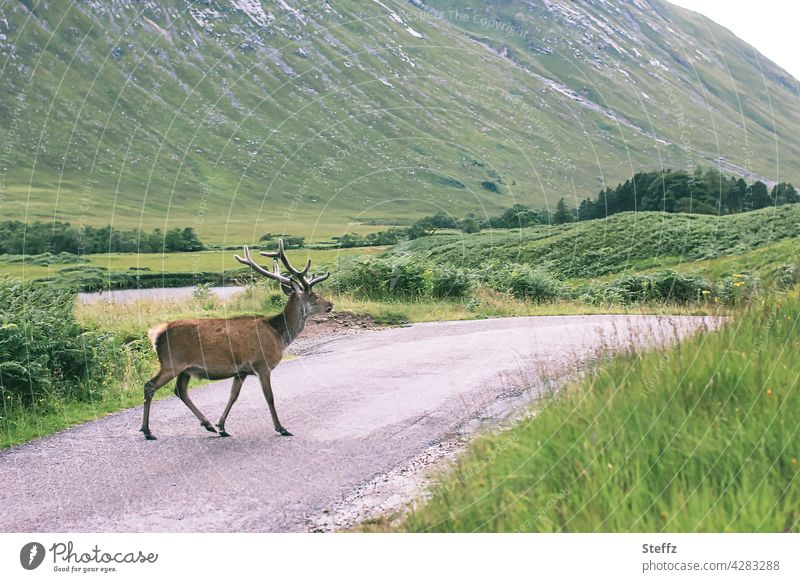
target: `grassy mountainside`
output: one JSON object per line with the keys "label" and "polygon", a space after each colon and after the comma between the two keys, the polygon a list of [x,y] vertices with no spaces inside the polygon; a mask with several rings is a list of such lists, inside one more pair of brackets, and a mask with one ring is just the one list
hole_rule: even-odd
{"label": "grassy mountainside", "polygon": [[410,254],[433,263],[456,266],[479,267],[488,262],[520,262],[542,267],[564,278],[589,278],[629,271],[640,271],[666,266],[704,266],[713,259],[745,269],[759,269],[765,258],[757,251],[784,240],[778,254],[788,260],[796,257],[798,236],[800,232],[800,205],[790,205],[723,217],[705,215],[669,214],[655,212],[621,213],[608,218],[555,226],[542,226],[510,231],[498,231],[469,235],[445,235],[422,238],[399,245],[387,252],[392,255]]}
{"label": "grassy mountainside", "polygon": [[319,237],[372,228],[367,222],[393,223],[444,209],[459,216],[471,211],[483,217],[517,202],[549,207],[561,196],[582,198],[641,169],[718,162],[723,170],[800,183],[800,121],[796,81],[731,34],[703,18],[656,0],[635,3],[579,2],[422,2],[341,0],[319,3],[243,0],[195,2],[55,2],[11,0],[0,7],[0,130],[2,137],[0,211],[7,218],[50,219],[132,228],[193,225],[205,241],[242,241],[282,229]]}

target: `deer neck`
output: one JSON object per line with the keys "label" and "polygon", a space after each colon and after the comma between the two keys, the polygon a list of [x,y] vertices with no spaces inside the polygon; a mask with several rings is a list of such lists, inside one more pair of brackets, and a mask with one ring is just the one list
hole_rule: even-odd
{"label": "deer neck", "polygon": [[302,331],[304,327],[307,315],[300,299],[296,294],[292,294],[289,299],[282,313],[269,318],[268,322],[279,335],[281,338],[285,349]]}

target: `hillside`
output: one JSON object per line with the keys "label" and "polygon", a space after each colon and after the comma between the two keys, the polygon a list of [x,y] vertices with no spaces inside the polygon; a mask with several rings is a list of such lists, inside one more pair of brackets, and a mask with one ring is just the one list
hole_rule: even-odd
{"label": "hillside", "polygon": [[[556,226],[542,226],[510,231],[498,231],[467,235],[439,235],[418,239],[395,247],[388,252],[394,256],[408,254],[433,263],[477,268],[494,261],[526,263],[544,268],[564,278],[589,278],[624,272],[642,271],[662,266],[703,266],[695,261],[742,256],[735,263],[725,262],[743,269],[757,269],[768,258],[752,251],[767,248],[780,241],[787,241],[790,246],[780,245],[781,257],[795,261],[797,254],[797,238],[800,234],[800,205],[790,205],[722,217],[686,214],[669,214],[654,212],[625,212],[607,218]],[[777,259],[769,257],[770,264]]]}
{"label": "hillside", "polygon": [[717,163],[723,170],[773,181],[800,181],[800,118],[797,81],[732,34],[700,16],[656,0],[626,3],[545,1],[336,1],[316,3],[245,0],[193,2],[54,2],[12,0],[0,6],[0,140],[0,212],[6,218],[47,219],[131,228],[194,226],[203,240],[237,242],[284,230],[319,238],[443,211],[490,215],[517,202],[536,207],[551,206],[562,196],[578,201],[643,169]]}

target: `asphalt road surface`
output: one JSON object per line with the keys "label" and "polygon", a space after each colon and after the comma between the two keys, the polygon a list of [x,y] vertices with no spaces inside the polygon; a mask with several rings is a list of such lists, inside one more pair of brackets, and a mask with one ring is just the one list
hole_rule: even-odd
{"label": "asphalt road surface", "polygon": [[[710,318],[653,316],[573,316],[517,318],[433,323],[360,333],[317,344],[295,359],[282,363],[272,375],[280,421],[296,436],[283,438],[273,432],[266,404],[256,379],[249,376],[225,426],[233,437],[221,438],[204,430],[184,404],[174,397],[154,402],[150,425],[158,440],[148,442],[140,435],[141,407],[124,411],[0,453],[0,531],[78,532],[113,531],[212,531],[216,532],[308,531],[317,516],[333,511],[358,488],[383,476],[385,481],[410,461],[460,432],[501,400],[580,370],[600,356],[626,347],[670,343],[701,328],[713,328],[719,321]],[[230,380],[203,385],[190,393],[195,403],[214,423],[226,404]]]}

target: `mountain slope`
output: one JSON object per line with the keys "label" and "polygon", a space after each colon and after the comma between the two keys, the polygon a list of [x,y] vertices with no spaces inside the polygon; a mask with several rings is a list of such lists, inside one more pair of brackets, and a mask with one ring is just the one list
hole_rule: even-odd
{"label": "mountain slope", "polygon": [[726,31],[698,15],[656,1],[629,3],[544,1],[445,2],[398,1],[260,2],[256,0],[68,3],[12,0],[0,6],[0,113],[3,147],[0,157],[0,214],[14,219],[46,219],[145,228],[193,225],[206,241],[245,240],[284,230],[323,238],[350,229],[368,229],[364,222],[388,223],[442,210],[487,215],[518,202],[544,208],[563,196],[582,198],[639,170],[720,162],[723,169],[773,180],[800,181],[800,121],[795,80]]}

